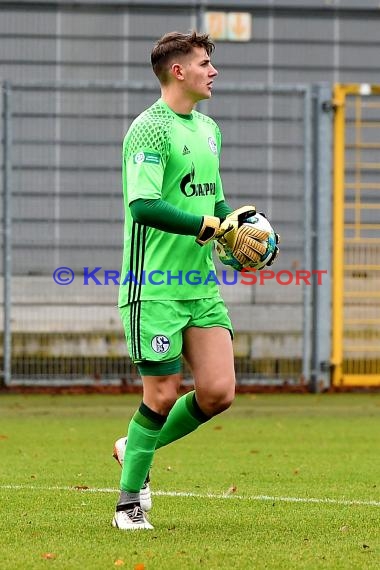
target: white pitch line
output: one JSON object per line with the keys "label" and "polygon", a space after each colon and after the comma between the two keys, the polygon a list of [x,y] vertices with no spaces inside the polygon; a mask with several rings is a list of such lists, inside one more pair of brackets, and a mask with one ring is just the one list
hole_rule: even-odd
{"label": "white pitch line", "polygon": [[[156,491],[152,492],[153,496],[177,497],[188,498],[213,499],[230,499],[250,501],[264,501],[292,503],[336,504],[337,505],[351,505],[380,507],[380,501],[370,500],[340,499],[304,497],[287,497],[263,495],[244,496],[231,493],[220,494],[208,493],[201,493],[173,491]],[[0,485],[0,489],[9,490],[53,491],[80,491],[86,493],[116,493],[120,491],[115,488],[89,488],[78,486],[44,486],[22,485],[12,485]]]}
{"label": "white pitch line", "polygon": [[262,495],[246,496],[232,494],[202,494],[182,492],[173,492],[157,491],[152,493],[153,495],[160,496],[170,496],[207,498],[218,499],[233,499],[253,501],[269,501],[276,502],[274,501],[294,503],[319,503],[345,505],[355,505],[380,507],[380,501],[353,500],[339,499],[303,497],[286,497]]}

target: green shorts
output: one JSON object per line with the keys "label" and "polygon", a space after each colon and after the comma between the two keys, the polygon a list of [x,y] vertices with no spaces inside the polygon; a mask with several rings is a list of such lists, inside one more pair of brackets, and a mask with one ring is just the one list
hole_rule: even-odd
{"label": "green shorts", "polygon": [[[133,362],[137,364],[142,363],[177,363],[176,365],[165,369],[171,371],[163,373],[174,373],[179,371],[183,344],[183,331],[190,327],[208,328],[213,327],[222,327],[228,329],[232,335],[232,326],[225,303],[221,298],[212,298],[180,301],[176,300],[162,301],[138,301],[119,309],[126,337],[129,354]],[[154,373],[158,372],[156,365]]]}

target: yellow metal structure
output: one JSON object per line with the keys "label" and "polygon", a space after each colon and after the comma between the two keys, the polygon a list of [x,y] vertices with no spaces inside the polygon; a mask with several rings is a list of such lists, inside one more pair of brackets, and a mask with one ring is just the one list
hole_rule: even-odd
{"label": "yellow metal structure", "polygon": [[337,387],[357,386],[361,387],[380,386],[380,86],[364,84],[337,84],[334,88],[334,104],[333,205],[333,254],[332,327],[332,386]]}

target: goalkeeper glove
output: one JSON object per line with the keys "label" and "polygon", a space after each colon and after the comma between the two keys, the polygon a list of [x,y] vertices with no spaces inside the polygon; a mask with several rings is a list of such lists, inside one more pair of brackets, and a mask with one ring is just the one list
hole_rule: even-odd
{"label": "goalkeeper glove", "polygon": [[202,226],[197,236],[196,241],[199,244],[203,246],[213,239],[219,239],[227,232],[233,229],[237,222],[240,227],[250,216],[254,216],[256,212],[255,206],[245,206],[232,212],[223,220],[217,217],[207,215],[203,216]]}
{"label": "goalkeeper glove", "polygon": [[243,265],[258,262],[266,251],[266,245],[260,242],[267,239],[269,235],[267,231],[258,229],[251,225],[246,223],[250,218],[256,214],[256,207],[251,205],[241,207],[230,213],[222,222],[219,218],[211,216],[204,216],[201,229],[196,239],[197,244],[204,245],[214,238],[224,246],[227,245],[231,250],[236,259]]}
{"label": "goalkeeper glove", "polygon": [[256,210],[254,206],[244,206],[230,213],[222,223],[218,232],[216,238],[223,246],[227,245],[236,259],[243,265],[247,265],[253,262],[256,263],[260,260],[262,255],[266,253],[266,244],[260,243],[267,239],[269,235],[268,231],[255,228],[254,225],[246,223],[250,218],[256,214]]}
{"label": "goalkeeper glove", "polygon": [[220,218],[212,216],[206,215],[203,216],[202,225],[200,230],[196,238],[196,243],[202,246],[206,244],[210,241],[215,238],[221,226],[221,222]]}

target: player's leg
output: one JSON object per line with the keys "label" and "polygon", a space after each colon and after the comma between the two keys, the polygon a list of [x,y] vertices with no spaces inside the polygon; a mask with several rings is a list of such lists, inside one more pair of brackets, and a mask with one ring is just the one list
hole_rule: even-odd
{"label": "player's leg", "polygon": [[[140,494],[152,461],[159,434],[170,410],[177,398],[180,380],[182,333],[183,324],[175,325],[171,314],[169,323],[164,323],[162,317],[162,308],[160,304],[144,302],[138,307],[126,307],[121,312],[126,331],[129,351],[134,361],[139,360],[138,365],[143,384],[143,401],[131,420],[129,424],[120,484],[120,494],[113,523],[113,525],[126,530],[132,528],[152,528],[141,509]],[[165,316],[171,311],[165,306]],[[139,320],[136,325],[136,314]],[[159,326],[159,330],[152,328]]]}
{"label": "player's leg", "polygon": [[193,373],[195,389],[195,398],[198,406],[206,416],[212,417],[226,410],[231,404],[235,395],[235,377],[232,341],[229,330],[220,327],[204,328],[192,327],[186,330],[185,339],[185,356]]}
{"label": "player's leg", "polygon": [[[180,375],[165,377],[143,377],[144,387],[144,401],[129,426],[125,460],[123,464],[121,483],[121,492],[114,520],[119,528],[137,528],[129,525],[140,499],[140,490],[153,459],[155,449],[172,442],[190,433],[207,420],[229,407],[233,400],[235,391],[235,378],[231,336],[228,329],[220,327],[201,328],[191,327],[184,332],[184,354],[194,375],[195,391],[179,398],[171,409],[176,398],[180,383]],[[144,523],[139,528],[152,528],[141,511],[139,515],[143,517]],[[122,517],[119,523],[124,526],[119,526],[117,517]],[[167,420],[165,415],[170,410]]]}
{"label": "player's leg", "polygon": [[[152,499],[150,485],[150,472],[149,470],[142,487],[141,487],[140,491],[140,505],[142,510],[147,513],[152,509]],[[127,440],[127,436],[123,436],[117,440],[114,444],[113,455],[114,459],[118,462],[122,469],[123,464]]]}
{"label": "player's leg", "polygon": [[151,464],[159,435],[170,411],[177,399],[181,378],[180,373],[162,376],[142,376],[143,386],[143,400],[140,406],[129,423],[125,453],[120,484],[120,490],[131,493],[138,493],[142,487]]}
{"label": "player's leg", "polygon": [[194,302],[192,321],[193,326],[185,329],[183,336],[183,353],[193,373],[196,390],[179,398],[171,410],[158,438],[157,449],[166,445],[190,433],[207,421],[214,415],[221,412],[229,406],[233,399],[235,390],[235,381],[234,362],[231,335],[232,326],[224,302],[220,299],[207,299]]}
{"label": "player's leg", "polygon": [[138,528],[147,529],[153,528],[148,521],[142,508],[141,497],[141,492],[152,462],[159,434],[170,410],[177,398],[180,384],[180,374],[159,375],[160,369],[158,364],[157,369],[158,375],[142,376],[143,386],[143,401],[129,423],[125,453],[120,482],[120,493],[112,526],[125,530]]}

